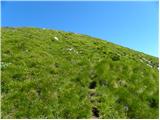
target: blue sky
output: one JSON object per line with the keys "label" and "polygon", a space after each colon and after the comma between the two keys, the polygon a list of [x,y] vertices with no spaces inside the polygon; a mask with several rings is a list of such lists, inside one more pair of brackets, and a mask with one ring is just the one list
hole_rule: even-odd
{"label": "blue sky", "polygon": [[58,2],[54,1],[46,2],[23,2],[25,1],[17,2],[11,2],[2,2],[1,8],[2,12],[2,26],[27,26],[40,27],[75,32],[89,35],[95,37],[101,38],[108,41],[136,50],[155,56],[158,56],[158,2],[109,2]]}

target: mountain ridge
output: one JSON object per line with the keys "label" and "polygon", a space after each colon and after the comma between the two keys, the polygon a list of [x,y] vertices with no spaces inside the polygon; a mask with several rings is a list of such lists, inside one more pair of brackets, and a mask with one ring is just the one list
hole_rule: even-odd
{"label": "mountain ridge", "polygon": [[3,28],[1,29],[6,28],[24,28],[28,29],[26,28],[30,29],[34,28],[32,29],[41,29],[45,30],[56,31],[70,33],[81,35],[90,37],[101,40],[111,43],[115,45],[116,45],[129,49],[134,51],[137,52],[148,55],[154,57],[159,58],[159,56],[155,56],[151,54],[146,53],[142,51],[137,50],[133,48],[129,48],[129,47],[118,44],[114,42],[109,41],[99,37],[97,37],[87,34],[80,33],[78,32],[66,31],[58,29],[48,28],[43,28],[45,27],[41,28],[43,27],[38,27],[26,26],[18,27],[20,26],[14,27],[9,26],[0,27]]}
{"label": "mountain ridge", "polygon": [[114,44],[113,43],[86,35],[76,34],[72,32],[68,32],[36,28],[9,28],[1,28],[2,36],[2,60],[1,64],[2,76],[2,118],[158,118],[158,100],[159,102],[158,93],[158,58],[124,47]]}

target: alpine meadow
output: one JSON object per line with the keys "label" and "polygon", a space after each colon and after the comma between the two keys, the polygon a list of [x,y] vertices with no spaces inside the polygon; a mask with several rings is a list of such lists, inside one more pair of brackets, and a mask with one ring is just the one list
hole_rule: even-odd
{"label": "alpine meadow", "polygon": [[140,119],[158,119],[159,113],[159,83],[158,76],[159,66],[158,58],[118,45],[112,43],[101,39],[77,33],[56,30],[28,27],[2,27],[1,30],[2,34],[1,39],[2,46],[1,51],[2,60],[1,65],[1,118],[6,119],[39,118],[43,119],[47,118],[54,119],[65,119],[69,118],[80,119],[94,119],[98,118],[105,119],[133,119],[131,118]]}

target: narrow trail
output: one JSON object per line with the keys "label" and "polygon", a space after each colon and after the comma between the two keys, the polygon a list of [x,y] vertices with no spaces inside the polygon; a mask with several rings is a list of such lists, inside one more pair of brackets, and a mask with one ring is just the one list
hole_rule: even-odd
{"label": "narrow trail", "polygon": [[92,115],[91,119],[99,119],[99,110],[98,109],[94,104],[95,101],[94,98],[96,95],[96,89],[95,91],[97,84],[95,81],[92,81],[89,85],[89,94],[90,102],[91,102],[93,106],[92,107]]}
{"label": "narrow trail", "polygon": [[92,114],[92,119],[98,119],[99,117],[99,111],[96,107],[92,107],[92,112],[93,116]]}

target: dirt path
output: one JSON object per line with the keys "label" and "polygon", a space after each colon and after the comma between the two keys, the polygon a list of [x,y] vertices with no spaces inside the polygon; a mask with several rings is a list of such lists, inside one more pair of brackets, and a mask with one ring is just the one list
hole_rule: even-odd
{"label": "dirt path", "polygon": [[92,107],[92,115],[91,119],[99,119],[99,110],[98,109],[94,104],[95,100],[94,102],[94,98],[96,95],[96,89],[97,83],[94,81],[92,81],[89,86],[89,96],[90,102],[91,102],[93,106]]}

